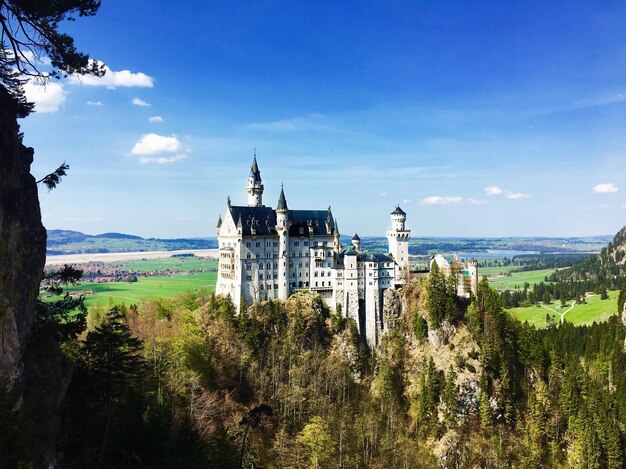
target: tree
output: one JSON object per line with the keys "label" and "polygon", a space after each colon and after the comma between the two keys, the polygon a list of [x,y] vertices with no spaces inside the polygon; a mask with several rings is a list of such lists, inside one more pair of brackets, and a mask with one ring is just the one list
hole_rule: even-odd
{"label": "tree", "polygon": [[304,448],[309,458],[311,467],[317,469],[332,457],[334,450],[334,442],[328,430],[327,423],[322,417],[314,416],[298,435],[297,440]]}
{"label": "tree", "polygon": [[[77,50],[72,37],[58,31],[61,21],[72,21],[77,17],[94,16],[100,7],[100,0],[2,0],[0,4],[0,76],[0,84],[19,102],[23,105],[20,111],[23,117],[29,113],[32,107],[25,106],[22,91],[23,77],[32,78],[45,84],[52,78],[57,78],[71,74],[90,74],[101,77],[105,72],[103,64],[89,59],[89,56]],[[51,71],[45,71],[40,68],[44,58],[50,59]]]}
{"label": "tree", "polygon": [[126,398],[130,390],[137,385],[142,373],[144,364],[141,354],[142,343],[138,338],[134,337],[119,311],[118,307],[113,307],[109,312],[104,323],[88,334],[84,344],[84,350],[86,357],[87,367],[93,380],[96,392],[104,401],[106,408],[106,414],[105,427],[99,453],[100,462],[104,462],[111,423],[112,413],[114,404]]}

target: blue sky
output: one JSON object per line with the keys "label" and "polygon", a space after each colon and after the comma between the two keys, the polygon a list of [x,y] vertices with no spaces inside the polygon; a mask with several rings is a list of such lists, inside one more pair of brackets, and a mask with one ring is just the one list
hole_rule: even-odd
{"label": "blue sky", "polygon": [[290,208],[325,208],[331,204],[343,234],[384,235],[396,203],[406,211],[413,236],[572,236],[614,233],[626,223],[626,5],[622,2],[388,2],[223,2],[187,1],[173,8],[170,1],[104,1],[99,14],[63,26],[75,37],[78,47],[111,69],[102,81],[64,79],[45,90],[30,89],[40,111],[21,121],[26,143],[36,149],[33,173],[39,177],[65,161],[71,165],[70,175],[52,192],[41,189],[41,203],[45,226],[94,233],[117,231],[152,237],[214,236],[217,219],[229,194],[235,204],[246,204],[245,183],[255,147],[265,187],[264,203],[275,206],[282,181]]}

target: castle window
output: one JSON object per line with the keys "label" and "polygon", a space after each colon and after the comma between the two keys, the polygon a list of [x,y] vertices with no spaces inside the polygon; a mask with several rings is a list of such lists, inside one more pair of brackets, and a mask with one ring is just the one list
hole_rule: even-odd
{"label": "castle window", "polygon": [[299,241],[294,241],[293,246],[294,244],[294,248],[295,247],[299,246]]}
{"label": "castle window", "polygon": [[306,282],[306,287],[310,286],[309,285],[309,282]]}
{"label": "castle window", "polygon": [[318,277],[318,273],[317,270],[314,274],[314,277]]}
{"label": "castle window", "polygon": [[323,244],[323,246],[327,246],[327,241],[324,241]]}
{"label": "castle window", "polygon": [[301,269],[302,265],[302,262],[299,262],[299,266]]}
{"label": "castle window", "polygon": [[321,274],[322,278],[323,277],[325,276],[325,272],[322,271]]}
{"label": "castle window", "polygon": [[295,277],[296,276],[294,271],[293,273],[292,271],[292,275],[290,276]]}
{"label": "castle window", "polygon": [[263,290],[264,289],[264,285],[261,284],[259,287],[260,290]]}
{"label": "castle window", "polygon": [[278,284],[274,284],[274,289],[278,289]]}
{"label": "castle window", "polygon": [[256,242],[256,247],[260,247],[260,242]]}
{"label": "castle window", "polygon": [[251,247],[251,243],[250,242],[246,242],[246,247],[249,247],[247,248]]}
{"label": "castle window", "polygon": [[318,282],[315,282],[315,286],[317,287],[318,286]]}
{"label": "castle window", "polygon": [[263,280],[263,274],[259,274],[259,280]]}
{"label": "castle window", "polygon": [[260,265],[259,263],[259,270],[263,270],[264,267],[262,262]]}
{"label": "castle window", "polygon": [[307,268],[309,267],[309,263],[307,261],[305,264],[306,269]]}
{"label": "castle window", "polygon": [[278,242],[276,241],[274,241],[273,244],[274,247],[277,247],[278,246]]}
{"label": "castle window", "polygon": [[251,258],[251,254],[249,253],[247,253],[247,259],[250,259]]}
{"label": "castle window", "polygon": [[322,286],[324,286],[325,282],[323,280],[322,282]]}
{"label": "castle window", "polygon": [[274,263],[273,266],[274,269],[277,269],[278,268],[278,264],[276,263]]}
{"label": "castle window", "polygon": [[308,247],[309,245],[308,241],[304,241],[303,244],[306,248],[307,245]]}
{"label": "castle window", "polygon": [[250,276],[246,276],[246,280],[251,281],[252,279],[252,277]]}

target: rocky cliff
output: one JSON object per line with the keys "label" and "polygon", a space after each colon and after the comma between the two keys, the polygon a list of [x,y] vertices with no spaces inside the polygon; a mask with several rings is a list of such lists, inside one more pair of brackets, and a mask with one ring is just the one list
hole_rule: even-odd
{"label": "rocky cliff", "polygon": [[42,331],[31,332],[34,321],[37,298],[45,260],[46,233],[41,221],[37,184],[30,172],[34,151],[22,144],[16,117],[17,108],[5,90],[0,86],[0,393],[4,423],[13,428],[14,433],[3,431],[5,440],[0,451],[0,466],[7,466],[20,462],[33,464],[37,467],[49,467],[55,464],[54,440],[55,416],[69,380],[69,368],[56,342]]}

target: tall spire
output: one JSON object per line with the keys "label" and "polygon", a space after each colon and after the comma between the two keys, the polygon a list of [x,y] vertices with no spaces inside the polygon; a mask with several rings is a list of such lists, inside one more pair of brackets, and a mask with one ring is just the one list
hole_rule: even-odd
{"label": "tall spire", "polygon": [[254,152],[253,161],[251,166],[250,173],[250,177],[253,177],[255,182],[260,182],[261,180],[260,170],[259,170],[256,157],[256,149],[255,147]]}
{"label": "tall spire", "polygon": [[283,188],[283,184],[281,182],[281,192],[279,198],[277,209],[278,210],[284,211],[288,210],[288,208]]}

